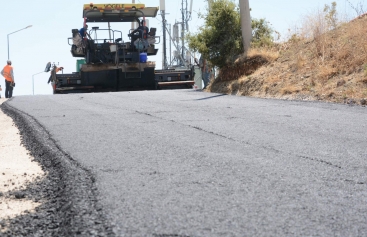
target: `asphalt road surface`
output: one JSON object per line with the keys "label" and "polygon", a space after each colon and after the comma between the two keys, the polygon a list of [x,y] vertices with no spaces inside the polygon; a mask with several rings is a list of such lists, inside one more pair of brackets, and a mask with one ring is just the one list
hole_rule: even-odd
{"label": "asphalt road surface", "polygon": [[36,120],[59,150],[89,176],[95,189],[93,193],[107,223],[115,236],[367,236],[367,108],[363,107],[314,102],[289,101],[251,98],[209,93],[191,90],[162,91],[148,91],[15,97],[7,102],[9,106]]}

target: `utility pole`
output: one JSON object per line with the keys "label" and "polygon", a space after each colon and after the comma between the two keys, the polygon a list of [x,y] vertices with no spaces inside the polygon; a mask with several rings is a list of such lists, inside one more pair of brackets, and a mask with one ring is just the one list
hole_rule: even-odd
{"label": "utility pole", "polygon": [[252,37],[251,18],[250,13],[249,0],[239,0],[240,9],[241,25],[243,41],[244,50],[244,54],[247,55],[247,53],[250,47]]}
{"label": "utility pole", "polygon": [[[182,6],[181,10],[182,16],[182,22],[176,22],[173,26],[173,32],[167,28],[167,25],[172,26],[169,24],[167,24],[165,17],[166,13],[165,12],[165,8],[164,4],[165,0],[160,0],[160,6],[162,15],[163,25],[163,61],[162,59],[163,68],[168,68],[168,66],[172,66],[172,60],[170,60],[170,65],[168,65],[167,60],[167,54],[165,53],[167,45],[166,44],[166,34],[169,33],[170,47],[172,42],[176,48],[174,58],[177,64],[176,66],[189,66],[186,62],[187,57],[185,55],[188,51],[185,46],[185,35],[188,30],[188,21],[191,20],[192,4],[193,0],[191,0],[191,7],[189,11],[186,6],[188,5],[187,0],[182,0]],[[181,25],[181,34],[179,37],[179,25]],[[178,45],[181,43],[183,45]]]}
{"label": "utility pole", "polygon": [[[185,55],[184,54],[184,47],[185,39],[184,41],[185,27],[185,16],[186,16],[184,8],[184,0],[182,0],[182,6],[181,11],[182,15],[181,32],[181,40],[182,44],[181,51],[181,55],[182,57],[180,58],[184,59]],[[181,62],[180,65],[183,65],[184,63],[185,62]],[[186,3],[186,8],[187,6],[187,1],[185,1]]]}
{"label": "utility pole", "polygon": [[[191,11],[192,10],[188,11],[188,4],[187,0],[182,0],[182,7],[181,11],[182,15],[181,30],[181,44],[182,42],[181,49],[181,60],[185,60],[186,58],[185,51],[186,53],[185,46],[185,34],[187,30],[188,32],[188,22],[191,18]],[[184,61],[181,61],[180,65],[182,66],[186,65]],[[191,1],[191,8],[192,6],[192,0]]]}
{"label": "utility pole", "polygon": [[[172,40],[168,41],[170,42],[169,47],[170,57],[169,61],[171,64],[172,60],[172,53],[171,55],[172,49]],[[169,28],[168,32],[169,30],[169,35],[172,35],[172,25],[170,24],[168,24],[168,30]]]}
{"label": "utility pole", "polygon": [[165,17],[165,2],[164,0],[160,0],[160,5],[163,27],[163,54],[162,67],[163,69],[167,69],[168,65],[167,66],[167,61],[166,44],[166,31],[167,23]]}

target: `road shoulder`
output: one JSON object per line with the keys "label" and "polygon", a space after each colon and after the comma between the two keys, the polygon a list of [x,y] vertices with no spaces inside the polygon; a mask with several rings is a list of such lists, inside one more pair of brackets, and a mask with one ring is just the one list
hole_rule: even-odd
{"label": "road shoulder", "polygon": [[[11,118],[5,114],[0,109],[0,165],[0,219],[12,218],[26,212],[33,212],[36,207],[41,204],[28,199],[26,195],[23,196],[20,190],[24,189],[28,184],[45,176],[45,174],[41,167],[34,159],[27,150],[21,143],[21,137],[18,129]],[[0,105],[7,100],[1,97],[0,101]]]}

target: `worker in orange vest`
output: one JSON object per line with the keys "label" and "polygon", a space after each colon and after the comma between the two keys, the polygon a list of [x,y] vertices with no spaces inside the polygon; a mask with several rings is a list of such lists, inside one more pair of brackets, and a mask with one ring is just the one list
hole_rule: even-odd
{"label": "worker in orange vest", "polygon": [[60,71],[64,69],[63,67],[58,67],[54,65],[54,66],[53,70],[51,70],[50,74],[51,74],[48,81],[48,85],[52,80],[53,82],[53,73],[54,71],[54,75],[55,74]]}
{"label": "worker in orange vest", "polygon": [[1,72],[1,74],[5,79],[6,88],[5,89],[5,98],[11,98],[12,96],[13,91],[13,87],[15,86],[14,78],[13,67],[11,66],[12,62],[9,60],[7,60],[7,64],[3,69]]}

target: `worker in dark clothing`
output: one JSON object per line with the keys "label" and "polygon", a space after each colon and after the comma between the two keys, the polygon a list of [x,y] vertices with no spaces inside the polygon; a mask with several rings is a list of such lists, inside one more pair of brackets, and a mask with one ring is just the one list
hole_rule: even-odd
{"label": "worker in dark clothing", "polygon": [[[146,27],[145,22],[146,21],[142,20],[138,28],[131,32],[128,36],[131,37],[131,45],[134,45],[134,42],[138,39],[142,39],[143,43],[144,46],[149,44],[145,41],[147,40],[149,30],[147,26]],[[144,43],[145,42],[147,43]]]}
{"label": "worker in dark clothing", "polygon": [[211,76],[211,71],[212,71],[210,66],[208,62],[205,58],[201,56],[199,60],[199,65],[201,69],[202,77],[202,79],[204,83],[204,88],[202,89],[206,89],[209,84]]}

